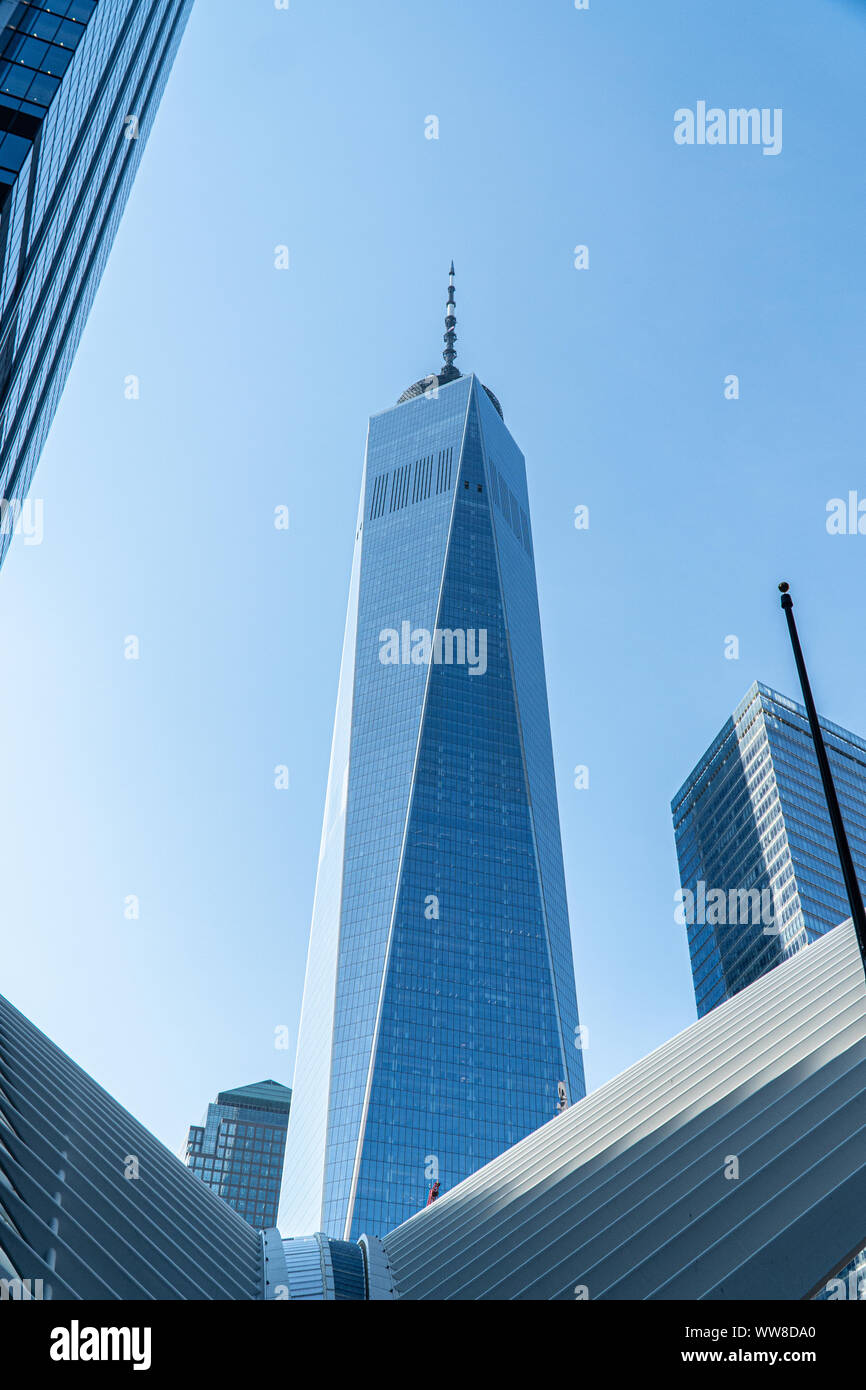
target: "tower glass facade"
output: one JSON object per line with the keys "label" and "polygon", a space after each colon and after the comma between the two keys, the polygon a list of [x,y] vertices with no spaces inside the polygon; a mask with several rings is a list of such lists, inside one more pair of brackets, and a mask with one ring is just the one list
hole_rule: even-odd
{"label": "tower glass facade", "polygon": [[212,1189],[252,1225],[261,1229],[274,1228],[276,1221],[292,1091],[271,1079],[218,1094],[216,1103],[209,1104],[205,1124],[190,1127],[185,1158],[187,1165]]}
{"label": "tower glass facade", "polygon": [[554,1115],[560,1082],[573,1102],[584,1088],[524,462],[494,399],[473,375],[462,377],[449,366],[444,375],[407,392],[401,403],[370,421],[298,1048],[280,1227],[286,1236],[321,1229],[334,1236],[382,1235],[424,1205],[433,1180],[445,1191]]}
{"label": "tower glass facade", "polygon": [[[682,888],[705,905],[714,889],[725,895],[724,921],[711,921],[712,911],[692,912],[688,935],[696,1004],[700,1017],[851,915],[805,708],[769,687],[756,682],[715,739],[671,803]],[[820,724],[862,893],[866,893],[866,740],[822,718]],[[764,890],[772,911],[756,921],[754,912],[731,914],[731,890]],[[866,1254],[864,1250],[840,1276],[848,1286],[866,1291]]]}
{"label": "tower glass facade", "polygon": [[[726,904],[725,920],[688,923],[689,945],[697,1009],[700,1016],[851,915],[804,707],[757,682],[700,760],[672,803],[681,886],[701,901],[699,885],[704,884],[703,902],[712,890],[766,890],[772,905],[772,919],[732,921]],[[866,888],[866,740],[822,719],[821,724],[861,887]],[[719,915],[707,910],[705,919]]]}
{"label": "tower glass facade", "polygon": [[91,306],[192,5],[192,0],[36,0],[32,3],[0,2],[0,116],[0,504],[0,563],[8,549]]}

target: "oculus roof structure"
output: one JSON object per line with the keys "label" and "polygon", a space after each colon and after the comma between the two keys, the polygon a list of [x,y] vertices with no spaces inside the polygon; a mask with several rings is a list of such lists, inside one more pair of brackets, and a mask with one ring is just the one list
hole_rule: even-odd
{"label": "oculus roof structure", "polygon": [[395,1295],[407,1299],[801,1300],[815,1295],[866,1242],[866,983],[851,921],[836,928],[500,1156],[383,1238]]}

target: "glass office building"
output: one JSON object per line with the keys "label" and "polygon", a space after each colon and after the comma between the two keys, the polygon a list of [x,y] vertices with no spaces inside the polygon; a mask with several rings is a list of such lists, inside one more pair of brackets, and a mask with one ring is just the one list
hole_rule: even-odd
{"label": "glass office building", "polygon": [[[695,896],[688,933],[694,988],[699,1017],[850,915],[845,889],[804,707],[757,682],[714,740],[671,803],[681,885]],[[861,886],[866,887],[866,740],[822,719],[822,729]],[[755,921],[755,911],[730,912],[727,900],[721,913],[698,909],[714,890],[764,890],[773,911]]]}
{"label": "glass office building", "polygon": [[8,549],[91,306],[192,5],[191,0],[0,0],[0,503],[0,563]]}
{"label": "glass office building", "polygon": [[335,1237],[381,1236],[425,1204],[435,1181],[444,1192],[585,1093],[524,461],[490,390],[455,368],[453,275],[446,318],[445,370],[408,388],[395,407],[373,417],[369,425],[296,1065],[280,1226],[285,1236],[322,1230]]}
{"label": "glass office building", "polygon": [[209,1104],[204,1125],[190,1127],[185,1156],[186,1163],[204,1182],[252,1225],[260,1229],[275,1228],[292,1094],[290,1089],[273,1080],[265,1081],[219,1093],[216,1103]]}

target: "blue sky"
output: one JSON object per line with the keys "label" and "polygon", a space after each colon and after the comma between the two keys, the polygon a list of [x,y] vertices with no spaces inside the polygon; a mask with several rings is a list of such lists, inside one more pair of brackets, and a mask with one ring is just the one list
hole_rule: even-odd
{"label": "blue sky", "polygon": [[[219,1090],[268,1076],[290,1083],[316,866],[366,421],[439,362],[448,261],[457,263],[459,363],[494,389],[527,462],[581,1018],[589,1026],[588,1079],[595,1087],[695,1018],[684,930],[672,920],[676,873],[669,800],[754,678],[797,693],[776,581],[790,579],[819,707],[832,720],[866,733],[862,590],[866,536],[828,536],[826,502],[866,488],[862,377],[866,365],[862,69],[866,8],[839,0],[593,1],[584,13],[567,0],[444,0],[436,6],[358,0],[243,0],[198,0],[32,491],[44,503],[44,543],[14,543],[0,577],[4,662],[0,707],[4,744],[0,863],[4,893],[3,992],[173,1148]],[[674,111],[708,105],[783,109],[783,151],[674,144]],[[574,765],[590,766],[590,790],[572,788]],[[140,637],[140,661],[123,660],[127,635]],[[290,270],[274,270],[274,247],[290,247]],[[590,506],[590,530],[574,530],[576,505]],[[289,532],[272,527],[277,505],[290,507]],[[292,785],[274,790],[273,767],[285,763]],[[739,375],[740,399],[724,399],[724,378]],[[589,246],[589,270],[574,269],[575,245]],[[140,400],[124,398],[127,375],[140,376]],[[140,920],[124,919],[129,894],[140,897]],[[281,1024],[293,1039],[288,1053],[273,1046]],[[739,637],[739,660],[724,659],[727,636]],[[427,116],[439,117],[439,140],[424,138]]]}

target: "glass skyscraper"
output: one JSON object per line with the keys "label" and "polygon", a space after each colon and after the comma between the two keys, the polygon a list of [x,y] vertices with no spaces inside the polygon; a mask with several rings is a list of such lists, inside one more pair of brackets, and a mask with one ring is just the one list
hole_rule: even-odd
{"label": "glass skyscraper", "polygon": [[453,266],[446,315],[445,370],[417,383],[369,425],[300,1030],[280,1221],[284,1235],[381,1236],[425,1204],[435,1181],[444,1192],[585,1093],[524,461],[491,391],[456,367]]}
{"label": "glass skyscraper", "polygon": [[0,0],[0,505],[0,562],[5,557],[91,306],[192,5],[190,0]]}
{"label": "glass skyscraper", "polygon": [[[687,928],[695,994],[699,1017],[850,915],[843,879],[804,707],[757,682],[713,741],[671,803],[681,884],[700,905],[713,890],[766,890],[772,905],[772,921],[749,913],[694,911]],[[866,740],[823,719],[821,724],[860,883],[866,891]],[[720,914],[725,921],[709,921]]]}
{"label": "glass skyscraper", "polygon": [[187,1166],[252,1225],[261,1229],[275,1228],[292,1091],[274,1080],[265,1081],[219,1093],[216,1102],[209,1105],[204,1125],[190,1127],[185,1158]]}

